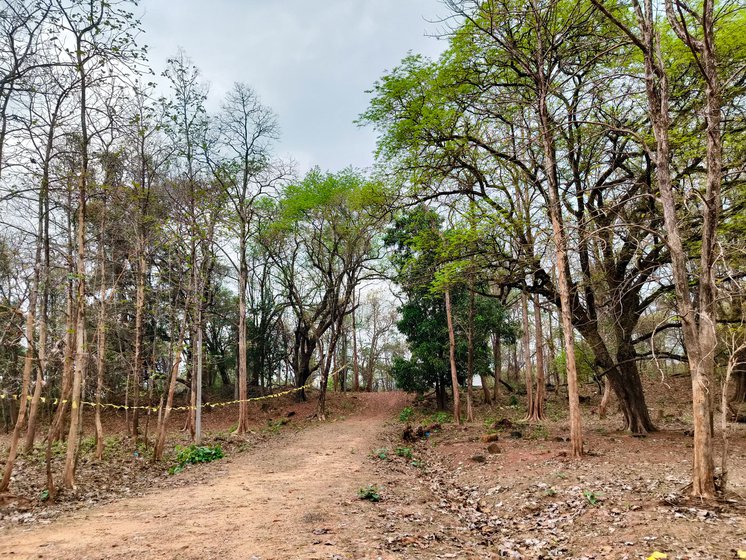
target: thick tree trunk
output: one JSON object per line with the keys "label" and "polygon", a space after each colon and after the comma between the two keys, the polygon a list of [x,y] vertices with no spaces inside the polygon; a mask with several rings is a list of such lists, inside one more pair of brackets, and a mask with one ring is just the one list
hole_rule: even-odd
{"label": "thick tree trunk", "polygon": [[595,327],[591,325],[583,325],[580,330],[584,338],[592,347],[596,363],[605,375],[607,382],[611,387],[618,399],[624,420],[624,428],[636,434],[642,434],[657,431],[650,416],[646,403],[641,379],[637,368],[636,355],[631,341],[623,339],[618,341],[616,360],[608,353],[608,348]]}

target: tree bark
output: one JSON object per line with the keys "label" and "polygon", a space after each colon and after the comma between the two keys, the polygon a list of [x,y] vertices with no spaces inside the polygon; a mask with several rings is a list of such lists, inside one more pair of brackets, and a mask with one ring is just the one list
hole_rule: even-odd
{"label": "tree bark", "polygon": [[535,332],[536,364],[536,386],[533,403],[530,414],[530,420],[538,422],[544,420],[545,381],[544,368],[544,349],[543,330],[541,312],[541,308],[539,304],[539,296],[535,293],[533,297]]}
{"label": "tree bark", "polygon": [[353,353],[353,391],[357,392],[360,388],[359,371],[359,364],[357,340],[356,313],[356,301],[355,294],[353,291],[352,310],[352,331]]}
{"label": "tree bark", "polygon": [[11,438],[8,455],[6,461],[2,480],[0,482],[0,493],[7,491],[9,486],[12,473],[17,455],[20,437],[26,421],[26,413],[31,374],[33,370],[35,347],[35,330],[36,300],[35,287],[32,286],[32,293],[30,297],[26,320],[25,335],[27,342],[26,354],[24,358],[24,363],[21,392],[19,406],[19,411]]}
{"label": "tree bark", "polygon": [[564,231],[558,181],[557,165],[551,119],[547,102],[548,89],[543,67],[542,53],[543,49],[541,33],[538,33],[539,45],[537,49],[538,85],[538,113],[541,139],[544,155],[544,168],[547,178],[549,199],[548,204],[557,259],[558,287],[561,306],[560,312],[564,338],[570,421],[570,455],[576,459],[583,455],[582,431],[580,413],[571,305],[571,283],[569,263],[567,252],[567,240]]}
{"label": "tree bark", "polygon": [[528,298],[525,292],[521,292],[522,325],[523,329],[522,345],[524,364],[524,375],[526,394],[526,411],[525,420],[530,420],[534,409],[534,390],[533,392],[534,378],[530,348],[530,329],[528,305]]}
{"label": "tree bark", "polygon": [[494,400],[497,404],[499,397],[499,387],[501,378],[502,362],[502,354],[501,339],[499,334],[495,333],[492,337],[493,349],[494,384],[493,393]]}
{"label": "tree bark", "polygon": [[445,290],[445,300],[447,323],[449,338],[449,359],[451,375],[451,380],[453,396],[453,409],[454,419],[457,425],[461,425],[461,410],[458,380],[455,353],[455,335],[453,323],[452,314],[450,294],[450,290]]}
{"label": "tree bark", "polygon": [[241,231],[239,254],[239,307],[238,330],[238,382],[239,414],[237,426],[235,434],[245,434],[248,430],[247,355],[246,324],[246,292],[248,280],[247,276],[246,245],[244,231]]}

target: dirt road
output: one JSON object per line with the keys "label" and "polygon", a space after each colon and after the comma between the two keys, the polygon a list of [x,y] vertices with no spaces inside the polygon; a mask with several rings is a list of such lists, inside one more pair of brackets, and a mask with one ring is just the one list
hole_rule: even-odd
{"label": "dirt road", "polygon": [[405,405],[406,396],[399,393],[361,395],[365,402],[361,412],[345,420],[325,423],[294,434],[290,434],[237,458],[228,466],[227,474],[213,478],[206,484],[157,491],[140,498],[123,500],[104,506],[83,510],[47,525],[12,529],[0,535],[0,558],[86,559],[143,558],[268,560],[298,558],[379,558],[379,553],[370,548],[372,528],[362,516],[352,514],[359,505],[356,495],[359,488],[374,481],[366,479],[366,457],[384,429],[384,423]]}

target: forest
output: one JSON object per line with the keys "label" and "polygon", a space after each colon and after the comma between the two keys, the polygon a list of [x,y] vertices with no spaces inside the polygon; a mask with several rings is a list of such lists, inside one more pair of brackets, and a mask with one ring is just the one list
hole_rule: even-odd
{"label": "forest", "polygon": [[[561,399],[568,457],[583,461],[588,424],[611,415],[626,434],[643,437],[661,429],[645,390],[647,379],[690,378],[685,415],[692,431],[688,495],[709,501],[727,496],[729,437],[744,438],[739,426],[746,418],[746,292],[746,8],[738,0],[444,0],[439,35],[448,45],[437,59],[411,52],[373,83],[356,124],[376,132],[375,165],[368,169],[312,169],[306,173],[277,154],[281,118],[250,84],[234,83],[213,112],[198,64],[177,46],[164,69],[151,66],[137,3],[130,0],[3,0],[0,10],[0,404],[3,429],[0,493],[12,492],[15,463],[35,452],[45,457],[47,498],[74,489],[84,433],[94,434],[93,456],[102,460],[111,415],[132,447],[144,442],[147,461],[162,462],[173,454],[173,429],[198,446],[204,437],[203,416],[218,406],[230,412],[233,438],[250,434],[254,402],[281,394],[291,401],[312,401],[314,420],[327,421],[329,395],[401,390],[432,399],[435,410],[450,411],[454,424],[473,424],[481,413],[509,402],[520,407],[527,425],[542,425],[550,395]],[[588,390],[601,397],[592,417],[581,412]]]}

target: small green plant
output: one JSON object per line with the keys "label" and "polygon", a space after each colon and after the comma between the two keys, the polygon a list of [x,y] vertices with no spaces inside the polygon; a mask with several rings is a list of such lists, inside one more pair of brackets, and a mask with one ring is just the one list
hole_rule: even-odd
{"label": "small green plant", "polygon": [[287,424],[287,419],[283,418],[283,419],[276,420],[268,419],[267,422],[267,426],[268,426],[267,430],[274,434],[278,434],[281,430],[281,428]]}
{"label": "small green plant", "polygon": [[39,499],[41,502],[45,502],[49,500],[50,496],[49,490],[45,488],[40,494]]}
{"label": "small green plant", "polygon": [[454,420],[451,414],[443,411],[440,411],[431,416],[432,422],[440,424],[450,423]]}
{"label": "small green plant", "polygon": [[374,502],[379,502],[381,498],[380,494],[376,485],[369,485],[358,490],[358,497],[363,500]]}
{"label": "small green plant", "polygon": [[400,412],[399,417],[400,422],[405,423],[409,422],[413,416],[414,414],[414,410],[410,407],[406,407]]}
{"label": "small green plant", "polygon": [[597,494],[592,491],[588,490],[584,490],[583,495],[587,501],[590,505],[595,506],[599,503],[600,498]]}
{"label": "small green plant", "polygon": [[509,401],[509,406],[516,406],[520,403],[515,395],[511,395]]}
{"label": "small green plant", "polygon": [[380,448],[372,451],[372,456],[382,460],[387,460],[388,458],[388,449],[386,448]]}
{"label": "small green plant", "polygon": [[61,440],[57,440],[52,443],[51,447],[51,451],[53,456],[60,456],[65,454],[67,448],[65,442]]}
{"label": "small green plant", "polygon": [[556,491],[554,488],[550,487],[545,490],[544,495],[549,497],[554,496],[556,495]]}
{"label": "small green plant", "polygon": [[419,460],[412,460],[411,463],[412,466],[419,468],[423,468],[424,466],[424,462]]}
{"label": "small green plant", "polygon": [[535,425],[529,435],[529,439],[540,440],[538,439],[544,440],[548,439],[549,435],[547,428],[543,425]]}
{"label": "small green plant", "polygon": [[90,453],[96,448],[96,440],[94,436],[88,436],[80,439],[79,450],[82,455]]}
{"label": "small green plant", "polygon": [[397,447],[396,450],[396,455],[400,457],[403,457],[407,459],[412,459],[412,452],[411,448],[405,447]]}
{"label": "small green plant", "polygon": [[187,464],[207,463],[224,457],[224,453],[220,445],[210,446],[198,446],[194,444],[186,447],[176,446],[176,454],[175,458],[176,464],[169,468],[168,472],[173,475],[182,471]]}

